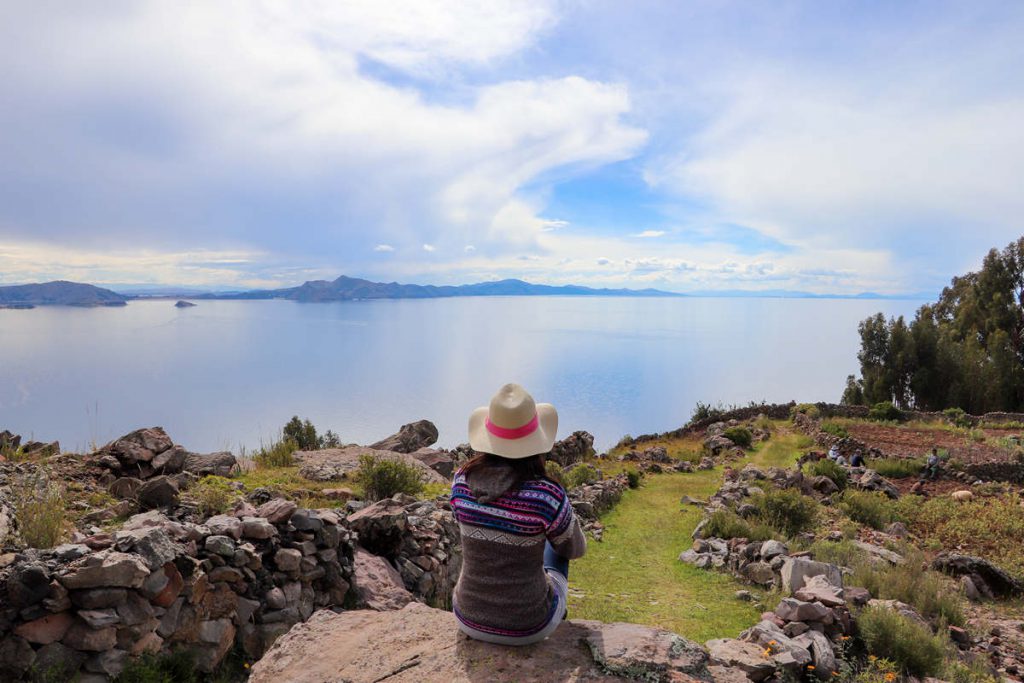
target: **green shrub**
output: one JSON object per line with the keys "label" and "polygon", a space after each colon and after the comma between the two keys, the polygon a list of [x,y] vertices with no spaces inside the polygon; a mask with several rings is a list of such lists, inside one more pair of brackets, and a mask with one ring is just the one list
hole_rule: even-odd
{"label": "green shrub", "polygon": [[231,487],[230,480],[223,477],[211,475],[204,477],[191,486],[188,491],[191,498],[196,502],[199,511],[203,518],[223,513],[230,509],[238,495],[236,490]]}
{"label": "green shrub", "polygon": [[901,478],[914,477],[920,475],[926,462],[922,459],[914,458],[884,458],[882,459],[874,459],[867,462],[868,467],[875,470],[884,477],[893,478]]}
{"label": "green shrub", "polygon": [[994,675],[990,667],[980,657],[966,662],[954,661],[948,662],[945,668],[944,677],[952,683],[1002,683],[1003,679]]}
{"label": "green shrub", "polygon": [[147,653],[135,659],[130,660],[122,672],[115,679],[117,683],[199,683],[204,677],[196,670],[194,659],[186,649],[177,649],[168,654],[155,655]]}
{"label": "green shrub", "polygon": [[634,489],[639,488],[643,477],[642,473],[636,470],[631,469],[626,471],[626,474],[629,488]]}
{"label": "green shrub", "polygon": [[808,548],[815,560],[846,567],[854,567],[867,560],[866,553],[850,540],[845,539],[837,542],[822,540],[817,540]]}
{"label": "green shrub", "polygon": [[820,425],[821,430],[839,438],[845,438],[849,437],[849,431],[842,425],[832,421],[823,421]]}
{"label": "green shrub", "polygon": [[298,444],[292,440],[287,438],[283,438],[266,446],[261,445],[260,449],[254,453],[253,458],[258,467],[288,467],[295,464],[293,456],[294,452],[298,450]]}
{"label": "green shrub", "polygon": [[903,417],[902,411],[897,408],[890,402],[881,402],[873,405],[869,410],[868,419],[880,421],[900,421]]}
{"label": "green shrub", "polygon": [[753,436],[751,432],[748,428],[740,426],[727,428],[722,435],[741,448],[749,449],[753,441]]}
{"label": "green shrub", "polygon": [[860,612],[857,619],[860,632],[869,652],[876,656],[890,660],[905,674],[919,676],[935,676],[942,672],[946,643],[941,637],[933,635],[930,628],[910,620],[893,610],[869,607]]}
{"label": "green shrub", "polygon": [[319,446],[320,441],[314,425],[307,419],[303,422],[298,416],[294,416],[283,428],[283,434],[285,439],[293,441],[300,450],[316,450]]}
{"label": "green shrub", "polygon": [[895,506],[884,494],[877,492],[846,490],[838,507],[853,520],[871,527],[880,530],[890,523],[899,520]]}
{"label": "green shrub", "polygon": [[340,436],[331,430],[327,430],[319,439],[319,444],[320,448],[340,448],[342,444]]}
{"label": "green shrub", "polygon": [[815,444],[814,439],[810,435],[804,434],[797,434],[795,438],[795,447],[798,449],[807,449],[812,448]]}
{"label": "green shrub", "polygon": [[43,549],[51,548],[59,544],[64,538],[67,526],[66,511],[67,502],[64,487],[59,483],[51,481],[45,470],[40,468],[16,481],[12,489],[13,509],[20,538],[27,547]]}
{"label": "green shrub", "polygon": [[364,454],[359,457],[360,464],[356,476],[362,485],[365,498],[369,501],[376,501],[391,497],[399,493],[415,495],[424,490],[423,476],[419,468],[400,460]]}
{"label": "green shrub", "polygon": [[717,510],[708,517],[708,521],[703,530],[707,536],[726,539],[733,538],[745,538],[752,541],[762,541],[772,539],[775,535],[772,530],[766,525],[744,519],[731,510]]}
{"label": "green shrub", "polygon": [[710,404],[706,404],[698,401],[695,406],[691,416],[690,422],[694,423],[711,419],[716,419],[722,416],[725,412],[724,407],[720,404],[713,406]]}
{"label": "green shrub", "polygon": [[757,417],[754,422],[754,427],[763,431],[770,433],[774,427],[773,421],[767,416],[762,414]]}
{"label": "green shrub", "polygon": [[820,417],[820,410],[817,405],[810,403],[801,403],[790,409],[791,416],[794,416],[799,413],[806,415],[811,418],[816,418]]}
{"label": "green shrub", "polygon": [[781,533],[788,538],[811,529],[817,520],[819,504],[811,498],[803,495],[797,489],[782,489],[769,491],[752,497],[752,502],[758,510],[757,516],[762,523]]}
{"label": "green shrub", "polygon": [[565,488],[569,489],[588,484],[593,484],[600,480],[600,474],[596,468],[591,465],[585,463],[581,463],[566,471],[564,478],[564,484]]}
{"label": "green shrub", "polygon": [[558,463],[552,460],[545,460],[545,466],[546,476],[553,481],[561,485],[564,481],[564,470]]}
{"label": "green shrub", "polygon": [[960,428],[969,428],[971,425],[971,421],[967,416],[964,410],[958,407],[952,407],[944,410],[943,414],[949,423]]}
{"label": "green shrub", "polygon": [[912,549],[906,552],[903,563],[898,565],[875,563],[866,560],[853,563],[854,574],[850,577],[850,584],[868,589],[874,597],[903,601],[912,606],[925,618],[958,626],[965,625],[964,600],[952,585],[950,580],[941,574],[926,569],[927,563],[925,556],[920,551]]}
{"label": "green shrub", "polygon": [[824,476],[833,481],[840,490],[845,490],[848,484],[848,473],[844,468],[833,461],[828,459],[821,459],[810,464],[808,471],[811,476]]}

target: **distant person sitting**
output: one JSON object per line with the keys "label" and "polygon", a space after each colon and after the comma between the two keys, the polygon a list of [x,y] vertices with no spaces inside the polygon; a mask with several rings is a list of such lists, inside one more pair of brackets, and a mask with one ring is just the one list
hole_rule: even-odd
{"label": "distant person sitting", "polygon": [[828,452],[828,458],[834,461],[840,456],[839,451],[837,446],[833,445]]}
{"label": "distant person sitting", "polygon": [[848,462],[845,456],[839,453],[835,459],[835,463],[842,466],[848,466]]}
{"label": "distant person sitting", "polygon": [[866,465],[865,460],[859,451],[855,452],[851,459],[850,463],[851,467],[865,467]]}
{"label": "distant person sitting", "polygon": [[536,403],[520,385],[507,384],[492,398],[489,406],[476,409],[469,418],[469,443],[478,454],[455,474],[452,485],[451,504],[462,535],[463,566],[453,596],[453,609],[460,630],[473,639],[512,646],[535,644],[553,633],[566,616],[569,561],[585,555],[586,540],[564,488],[546,476],[545,459],[554,442],[559,418],[553,405]]}
{"label": "distant person sitting", "polygon": [[930,479],[934,479],[938,477],[941,462],[938,453],[938,448],[934,446],[926,461],[925,471],[924,473],[926,478]]}

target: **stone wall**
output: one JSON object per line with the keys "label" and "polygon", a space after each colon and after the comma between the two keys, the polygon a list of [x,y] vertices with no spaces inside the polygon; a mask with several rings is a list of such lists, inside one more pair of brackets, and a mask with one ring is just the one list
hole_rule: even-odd
{"label": "stone wall", "polygon": [[990,481],[1010,482],[1018,484],[1024,484],[1024,463],[996,462],[988,462],[966,465],[963,470],[969,478],[977,480]]}
{"label": "stone wall", "polygon": [[275,498],[257,510],[245,505],[236,515],[218,515],[201,524],[176,522],[155,511],[137,515],[115,534],[99,533],[50,550],[30,550],[0,556],[0,595],[4,596],[0,617],[0,679],[14,680],[32,673],[70,679],[78,671],[82,681],[105,680],[118,674],[132,656],[184,648],[190,650],[200,671],[213,671],[236,642],[249,657],[256,658],[279,636],[320,608],[342,606],[352,579],[353,536],[334,512],[297,509],[294,503]]}

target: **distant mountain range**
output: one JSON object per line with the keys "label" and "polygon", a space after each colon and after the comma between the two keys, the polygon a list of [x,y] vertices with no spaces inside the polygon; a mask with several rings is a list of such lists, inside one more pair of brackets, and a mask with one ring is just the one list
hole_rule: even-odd
{"label": "distant mountain range", "polygon": [[0,308],[31,308],[37,305],[107,306],[124,306],[128,302],[125,297],[110,290],[86,284],[63,281],[54,281],[45,283],[8,286],[0,286]]}
{"label": "distant mountain range", "polygon": [[790,290],[725,290],[679,293],[653,289],[613,289],[568,285],[558,286],[535,284],[516,279],[511,279],[456,286],[440,286],[374,282],[363,279],[341,276],[332,281],[322,280],[308,281],[298,287],[234,292],[203,292],[194,287],[126,287],[123,294],[91,285],[63,281],[0,287],[0,308],[28,308],[38,305],[120,306],[133,299],[162,298],[190,298],[196,300],[258,300],[281,299],[302,302],[323,302],[377,299],[409,299],[491,296],[553,296],[682,297],[701,297],[881,299],[929,299],[928,294],[895,296],[867,293],[844,295],[826,295]]}
{"label": "distant mountain range", "polygon": [[197,298],[212,299],[285,299],[302,302],[321,302],[378,299],[437,298],[483,296],[544,296],[549,295],[588,296],[672,297],[681,295],[654,289],[633,290],[629,289],[598,289],[576,285],[554,286],[533,284],[515,279],[456,286],[413,285],[395,283],[379,283],[361,279],[342,276],[332,281],[321,280],[309,281],[298,287],[272,290],[259,290],[230,294],[208,294]]}

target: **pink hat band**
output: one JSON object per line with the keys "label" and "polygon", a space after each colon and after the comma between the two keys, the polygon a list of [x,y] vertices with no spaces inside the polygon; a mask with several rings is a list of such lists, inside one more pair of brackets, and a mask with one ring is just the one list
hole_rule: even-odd
{"label": "pink hat band", "polygon": [[488,417],[485,421],[485,426],[488,432],[495,436],[503,439],[514,440],[526,437],[535,432],[539,426],[539,419],[537,413],[528,423],[520,427],[511,429],[498,426],[491,422]]}

